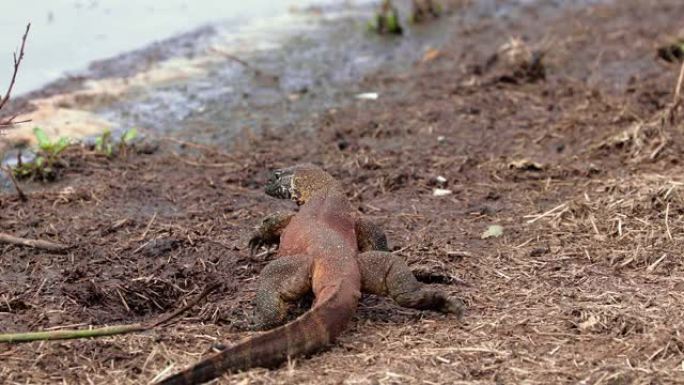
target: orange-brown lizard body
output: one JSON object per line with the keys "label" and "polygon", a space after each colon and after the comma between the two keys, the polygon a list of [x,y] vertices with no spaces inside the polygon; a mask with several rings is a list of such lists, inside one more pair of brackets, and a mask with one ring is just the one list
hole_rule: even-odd
{"label": "orange-brown lizard body", "polygon": [[283,324],[287,311],[287,304],[313,290],[315,298],[312,308],[294,321],[243,341],[198,363],[194,366],[159,382],[163,385],[195,385],[211,380],[227,372],[242,370],[254,367],[274,367],[294,356],[311,354],[328,346],[344,329],[354,314],[361,292],[390,296],[402,306],[461,314],[463,306],[461,301],[440,291],[431,289],[418,282],[403,260],[387,252],[387,243],[384,233],[375,225],[357,217],[338,181],[321,169],[312,165],[301,165],[275,171],[266,187],[267,195],[296,201],[301,209],[295,214],[275,214],[264,219],[260,229],[250,241],[251,252],[263,245],[280,243],[278,257],[264,268],[255,300],[257,322],[262,327],[268,328]]}

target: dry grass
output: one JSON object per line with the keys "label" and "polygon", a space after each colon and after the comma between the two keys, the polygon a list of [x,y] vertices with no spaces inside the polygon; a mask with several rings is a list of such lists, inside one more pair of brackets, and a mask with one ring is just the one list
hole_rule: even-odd
{"label": "dry grass", "polygon": [[[91,340],[0,346],[0,379],[7,384],[139,384],[198,361],[215,341],[230,343],[250,335],[235,328],[250,311],[256,274],[265,261],[248,259],[244,239],[261,214],[281,207],[260,194],[261,169],[305,160],[319,162],[342,180],[356,208],[386,228],[392,246],[416,268],[428,268],[456,278],[453,285],[444,287],[463,297],[470,307],[463,322],[435,314],[399,308],[384,298],[364,297],[351,327],[330,350],[306,359],[297,359],[274,371],[259,369],[224,377],[219,384],[684,384],[684,208],[681,122],[663,124],[659,119],[671,101],[678,71],[659,71],[633,86],[640,91],[619,93],[601,83],[553,76],[544,84],[504,85],[470,81],[472,74],[441,57],[398,86],[384,78],[368,82],[383,95],[404,86],[401,100],[385,99],[317,117],[321,133],[290,132],[279,137],[268,136],[235,148],[236,169],[204,168],[198,178],[198,164],[222,164],[227,158],[200,148],[201,159],[182,162],[169,153],[96,168],[63,182],[80,188],[66,199],[60,192],[33,192],[32,205],[21,205],[14,197],[0,196],[0,221],[11,230],[56,238],[79,235],[93,246],[63,257],[28,254],[14,247],[3,247],[1,261],[24,261],[21,268],[1,267],[0,278],[29,280],[12,291],[0,282],[0,327],[54,326],[61,317],[84,317],[97,324],[116,321],[117,317],[146,318],[173,306],[213,275],[228,285],[179,324],[147,333]],[[644,57],[651,51],[643,44],[653,19],[663,28],[680,24],[675,11],[684,7],[674,0],[654,6],[632,1],[580,11],[582,25],[558,22],[558,36],[587,33],[602,38],[584,48],[589,52],[625,50],[622,38],[634,42],[634,50],[600,65],[629,64],[632,56]],[[94,263],[86,278],[105,276],[113,269],[124,272],[100,281],[93,310],[61,289],[60,280],[79,269],[78,257]],[[171,238],[182,243],[161,257],[169,262],[157,266],[153,248],[145,249],[150,240]],[[477,35],[483,46],[498,47],[504,35],[494,27]],[[432,193],[437,175],[445,177],[452,194],[435,198]],[[50,220],[25,229],[19,219],[46,211]],[[526,158],[544,165],[542,170],[508,167],[512,160]],[[480,239],[490,224],[502,224],[505,233],[499,238]],[[649,28],[625,29],[622,20],[645,23]],[[456,45],[445,57],[461,52]],[[103,223],[121,223],[108,229]],[[44,290],[41,282],[52,279]]]}

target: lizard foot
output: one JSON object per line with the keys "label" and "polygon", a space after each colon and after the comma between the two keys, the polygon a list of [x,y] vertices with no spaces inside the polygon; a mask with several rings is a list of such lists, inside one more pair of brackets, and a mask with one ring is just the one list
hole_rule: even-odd
{"label": "lizard foot", "polygon": [[248,245],[250,252],[250,257],[254,257],[257,252],[261,247],[266,245],[267,243],[263,236],[262,237],[261,233],[257,231],[252,234],[249,240]]}
{"label": "lizard foot", "polygon": [[221,352],[227,349],[228,348],[225,344],[218,342],[211,345],[210,350],[215,353]]}
{"label": "lizard foot", "polygon": [[272,329],[282,325],[285,323],[284,320],[275,320],[271,322],[267,322],[260,317],[256,315],[254,315],[249,325],[245,330],[252,331],[264,331]]}
{"label": "lizard foot", "polygon": [[466,307],[464,302],[461,299],[454,296],[449,296],[444,299],[444,303],[438,310],[443,313],[454,314],[460,319],[462,318]]}

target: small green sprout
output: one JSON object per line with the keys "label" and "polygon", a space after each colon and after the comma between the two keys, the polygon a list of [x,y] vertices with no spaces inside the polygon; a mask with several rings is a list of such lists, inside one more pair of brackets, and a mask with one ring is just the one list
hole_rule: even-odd
{"label": "small green sprout", "polygon": [[96,151],[109,157],[113,157],[115,150],[119,154],[124,154],[128,145],[129,147],[133,141],[138,137],[138,131],[134,128],[124,131],[119,139],[118,144],[115,141],[111,130],[107,129],[103,132],[101,136],[97,137],[95,141],[95,151]]}
{"label": "small green sprout", "polygon": [[138,134],[137,129],[133,128],[132,129],[125,131],[122,136],[121,141],[123,143],[127,145],[137,138]]}
{"label": "small green sprout", "polygon": [[95,151],[104,154],[108,157],[112,156],[113,151],[112,134],[110,129],[106,129],[101,136],[97,137],[95,141]]}
{"label": "small green sprout", "polygon": [[376,13],[374,20],[369,22],[368,29],[379,34],[391,34],[400,35],[404,32],[400,22],[400,16],[398,11],[392,4],[391,0],[384,0]]}
{"label": "small green sprout", "polygon": [[65,137],[61,137],[55,141],[51,141],[43,129],[39,127],[32,129],[38,143],[38,147],[35,158],[31,162],[23,163],[19,163],[14,169],[15,176],[19,178],[30,178],[28,177],[40,178],[44,180],[52,180],[56,178],[57,169],[64,166],[65,162],[60,156],[67,148],[70,144],[70,140]]}

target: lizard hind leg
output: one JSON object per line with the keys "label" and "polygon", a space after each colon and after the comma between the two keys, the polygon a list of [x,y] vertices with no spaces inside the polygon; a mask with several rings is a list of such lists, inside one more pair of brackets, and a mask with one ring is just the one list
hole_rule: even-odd
{"label": "lizard hind leg", "polygon": [[389,296],[402,306],[422,310],[433,310],[445,313],[453,313],[460,317],[464,310],[464,303],[459,299],[449,295],[442,291],[419,282],[415,277],[403,259],[388,252],[372,251],[359,254],[358,259],[362,277],[362,290],[367,293]]}
{"label": "lizard hind leg", "polygon": [[389,251],[387,238],[384,232],[377,224],[365,219],[358,219],[356,223],[357,242],[359,251],[364,252],[376,250],[379,251]]}
{"label": "lizard hind leg", "polygon": [[311,276],[313,261],[311,257],[303,255],[283,256],[271,262],[262,270],[255,300],[255,325],[257,329],[269,329],[281,325],[287,316],[288,303],[299,299],[311,290]]}

